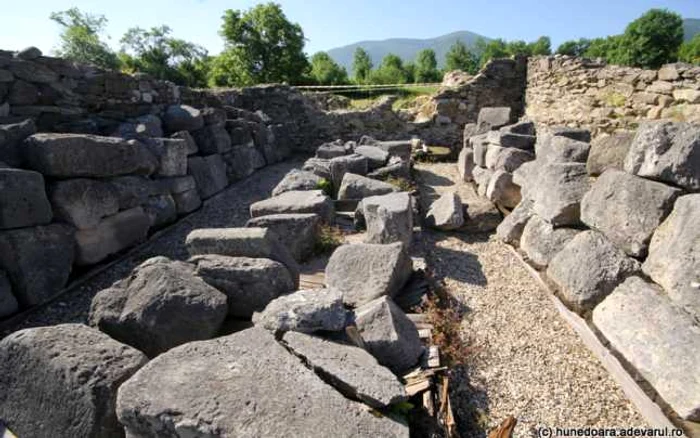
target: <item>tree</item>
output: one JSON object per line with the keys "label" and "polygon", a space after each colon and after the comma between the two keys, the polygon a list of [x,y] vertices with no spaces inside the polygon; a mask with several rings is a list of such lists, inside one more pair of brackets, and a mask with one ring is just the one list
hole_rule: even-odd
{"label": "tree", "polygon": [[590,40],[582,38],[577,41],[575,40],[566,41],[560,45],[557,49],[556,54],[580,57],[585,55],[584,54],[589,48],[591,44]]}
{"label": "tree", "polygon": [[318,52],[311,57],[311,78],[316,84],[325,85],[339,85],[347,83],[348,81],[347,71],[336,63],[326,52]]}
{"label": "tree", "polygon": [[379,84],[403,84],[408,82],[407,76],[401,58],[396,55],[390,53],[385,56],[377,69],[371,72],[370,78],[372,83]]}
{"label": "tree", "polygon": [[369,55],[362,47],[358,47],[354,52],[352,69],[353,67],[353,75],[356,82],[362,84],[368,82],[373,65],[371,59]]}
{"label": "tree", "polygon": [[480,51],[482,52],[481,61],[482,66],[486,64],[489,60],[499,58],[503,58],[509,55],[505,41],[501,39],[490,40],[488,43],[481,43]]}
{"label": "tree", "polygon": [[681,47],[679,51],[679,60],[690,63],[700,65],[700,33],[695,35],[692,39],[684,43]]}
{"label": "tree", "polygon": [[545,36],[540,36],[536,41],[529,44],[529,50],[531,55],[535,56],[542,55],[546,56],[551,55],[551,41],[549,37]]}
{"label": "tree", "polygon": [[511,41],[507,43],[505,50],[507,55],[514,56],[531,56],[531,47],[526,42],[521,40],[516,41]]}
{"label": "tree", "polygon": [[416,57],[415,70],[415,82],[421,83],[424,82],[434,82],[439,81],[440,75],[437,66],[436,53],[431,49],[425,49],[420,51],[419,51]]}
{"label": "tree", "polygon": [[605,38],[596,38],[590,41],[590,43],[584,54],[585,57],[590,58],[603,58],[606,62],[613,63],[619,63],[620,41],[622,37],[621,35],[617,35],[613,36],[609,36]]}
{"label": "tree", "polygon": [[416,76],[416,64],[412,62],[408,62],[404,64],[403,69],[406,81],[406,83],[413,83],[418,82]]}
{"label": "tree", "polygon": [[619,42],[619,63],[639,67],[656,69],[667,63],[677,61],[679,48],[683,42],[683,21],[680,15],[664,9],[651,9],[640,17],[629,24]]}
{"label": "tree", "polygon": [[51,13],[50,19],[59,24],[63,28],[60,35],[60,45],[56,52],[58,56],[78,62],[94,65],[106,69],[119,69],[119,61],[117,55],[99,38],[107,23],[107,19],[102,15],[93,15],[85,13],[74,7],[65,11]]}
{"label": "tree", "polygon": [[[219,85],[248,85],[258,83],[274,83],[285,82],[294,84],[300,82],[309,69],[309,64],[303,50],[305,42],[303,30],[300,25],[289,21],[278,3],[257,4],[245,12],[230,9],[225,11],[220,35],[224,38],[225,47],[221,60],[215,62],[217,70],[212,80]],[[228,80],[244,82],[219,82]],[[230,72],[223,71],[230,68]]]}
{"label": "tree", "polygon": [[464,43],[460,41],[456,41],[447,52],[445,60],[445,71],[460,70],[473,74],[478,73],[479,63],[477,58],[473,53],[469,51]]}

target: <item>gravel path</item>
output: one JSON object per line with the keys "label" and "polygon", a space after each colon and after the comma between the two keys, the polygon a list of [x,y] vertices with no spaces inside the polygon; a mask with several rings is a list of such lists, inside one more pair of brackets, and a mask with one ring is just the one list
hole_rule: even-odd
{"label": "gravel path", "polygon": [[[505,245],[487,235],[471,235],[425,231],[422,242],[426,247],[427,261],[437,279],[443,281],[448,291],[462,302],[466,309],[462,327],[465,338],[474,348],[473,356],[467,359],[465,368],[457,371],[452,394],[461,437],[482,436],[511,414],[518,419],[514,437],[537,436],[538,426],[561,427],[619,427],[646,426],[645,422],[616,383],[554,308],[548,295],[530,275]],[[423,198],[431,198],[446,191],[455,190],[468,199],[474,192],[468,184],[453,185],[459,180],[454,163],[417,165],[417,177]]]}
{"label": "gravel path", "polygon": [[[248,178],[230,186],[222,192],[206,201],[202,208],[169,228],[159,236],[151,240],[143,247],[136,250],[125,258],[89,280],[80,287],[32,314],[20,324],[11,328],[8,332],[24,328],[71,322],[86,322],[87,316],[92,298],[96,293],[128,275],[132,269],[145,260],[155,256],[165,256],[172,259],[185,260],[189,257],[184,244],[186,236],[194,229],[207,228],[241,227],[249,220],[249,207],[252,203],[268,198],[271,191],[289,170],[295,167],[300,167],[302,161],[293,159],[285,162],[263,168]],[[7,334],[0,332],[0,338]]]}

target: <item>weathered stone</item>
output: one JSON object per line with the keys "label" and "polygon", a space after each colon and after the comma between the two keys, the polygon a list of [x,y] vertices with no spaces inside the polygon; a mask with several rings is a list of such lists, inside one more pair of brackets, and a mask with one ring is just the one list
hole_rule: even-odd
{"label": "weathered stone", "polygon": [[262,312],[254,315],[253,320],[255,324],[275,333],[293,331],[305,333],[342,331],[347,325],[347,312],[343,304],[341,292],[331,289],[316,289],[314,290],[301,290],[275,299],[269,303]]}
{"label": "weathered stone", "polygon": [[398,157],[404,161],[408,161],[411,159],[412,151],[412,144],[411,140],[398,140],[394,141],[380,141],[370,145],[374,146],[384,150],[389,153],[390,156]]}
{"label": "weathered stone", "polygon": [[158,166],[158,161],[148,150],[144,145],[134,140],[124,140],[120,138],[80,134],[34,134],[26,139],[24,145],[24,153],[28,167],[41,173],[46,176],[63,178],[80,177],[109,177],[130,174],[151,174]]}
{"label": "weathered stone", "polygon": [[523,198],[530,198],[527,191],[534,186],[539,175],[542,164],[539,160],[535,160],[523,164],[513,172],[513,183],[520,186]]}
{"label": "weathered stone", "polygon": [[353,151],[348,151],[344,144],[340,141],[330,143],[326,143],[319,146],[316,151],[316,157],[323,159],[330,159],[342,156],[347,155]]}
{"label": "weathered stone", "polygon": [[477,166],[482,167],[486,167],[486,155],[488,151],[489,145],[488,136],[486,133],[481,135],[474,136],[469,139],[469,142],[474,152],[474,162]]}
{"label": "weathered stone", "polygon": [[470,147],[464,147],[460,152],[458,156],[457,166],[458,172],[463,182],[469,182],[473,181],[473,170],[475,165],[474,158],[474,150]]}
{"label": "weathered stone", "polygon": [[36,125],[32,119],[28,119],[19,123],[0,125],[0,160],[13,167],[20,167],[24,160],[22,152],[22,142],[28,137],[36,132]]}
{"label": "weathered stone", "polygon": [[344,245],[336,249],[330,258],[325,270],[326,283],[329,287],[342,293],[344,303],[350,306],[356,307],[383,296],[396,296],[412,274],[412,262],[406,248],[400,242],[396,243],[383,245],[377,244],[360,244]]}
{"label": "weathered stone", "polygon": [[675,199],[681,194],[680,190],[660,183],[643,179],[615,169],[609,169],[598,178],[583,198],[581,204],[581,220],[588,226],[601,232],[614,244],[633,257],[645,257],[653,232],[672,210]]}
{"label": "weathered stone", "polygon": [[130,122],[122,123],[112,135],[116,137],[122,137],[128,139],[139,139],[146,140],[149,138],[159,138],[163,137],[163,132],[160,118],[152,114],[147,114],[131,121]]}
{"label": "weathered stone", "polygon": [[486,132],[491,130],[495,130],[510,124],[515,121],[515,116],[512,112],[511,108],[507,107],[491,107],[487,108],[481,108],[477,120],[477,128],[478,132]]}
{"label": "weathered stone", "polygon": [[136,207],[105,218],[94,228],[90,229],[78,230],[75,235],[76,245],[76,264],[81,265],[94,264],[105,259],[109,256],[144,240],[150,226],[150,218],[144,211],[142,207]]}
{"label": "weathered stone", "polygon": [[542,218],[556,226],[580,224],[580,202],[589,188],[588,176],[585,169],[585,165],[576,163],[557,163],[543,166],[539,168],[539,173],[532,187],[528,187],[527,192],[534,202],[534,212]]}
{"label": "weathered stone", "polygon": [[235,145],[231,151],[222,156],[227,165],[227,170],[230,182],[235,182],[253,174],[256,170],[265,166],[265,162],[264,158],[252,144]]}
{"label": "weathered stone", "polygon": [[274,232],[265,228],[249,228],[198,229],[191,232],[186,239],[187,250],[191,256],[213,254],[234,257],[267,258],[284,264],[291,273],[295,288],[298,287],[299,267],[295,260]]}
{"label": "weathered stone", "polygon": [[39,99],[39,89],[32,84],[21,80],[16,80],[13,84],[10,89],[7,101],[12,105],[34,105]]}
{"label": "weathered stone", "polygon": [[367,350],[377,359],[379,363],[389,368],[396,374],[400,374],[416,364],[423,353],[423,349],[415,326],[395,303],[388,297],[384,296],[367,303],[355,310],[355,320]]}
{"label": "weathered stone", "polygon": [[356,147],[354,151],[355,153],[366,157],[368,161],[368,171],[374,170],[381,167],[385,165],[389,157],[389,153],[383,149],[379,147],[375,146],[366,146],[365,145]]}
{"label": "weathered stone", "polygon": [[493,203],[487,199],[478,197],[474,197],[467,201],[463,200],[464,212],[464,224],[459,231],[470,233],[481,233],[494,231],[498,226],[502,219],[501,213]]}
{"label": "weathered stone", "polygon": [[330,160],[327,159],[311,158],[306,161],[302,167],[302,170],[311,172],[324,179],[331,181],[330,164]]}
{"label": "weathered stone", "polygon": [[541,269],[546,267],[554,256],[572,239],[581,231],[569,228],[555,228],[549,223],[543,220],[536,215],[532,215],[523,230],[520,242],[520,247],[527,255],[531,263],[536,267]]}
{"label": "weathered stone", "polygon": [[403,386],[392,372],[380,365],[375,358],[362,348],[336,343],[317,337],[295,332],[288,332],[283,336],[283,341],[289,349],[328,381],[342,393],[351,398],[360,400],[370,406],[377,408],[382,408],[405,401],[407,397]]}
{"label": "weathered stone", "polygon": [[[509,133],[522,135],[527,136],[536,136],[536,128],[534,122],[530,121],[522,121],[517,123],[500,128],[500,131],[504,133]],[[532,146],[534,146],[534,138],[532,141]]]}
{"label": "weathered stone", "polygon": [[25,60],[14,59],[9,61],[7,68],[13,73],[16,78],[24,80],[28,82],[47,84],[57,82],[59,78],[58,74],[49,68],[36,62]]}
{"label": "weathered stone", "polygon": [[317,190],[320,186],[322,178],[311,172],[307,171],[301,171],[297,169],[291,169],[272,191],[272,196],[277,196],[285,192],[292,191]]}
{"label": "weathered stone", "polygon": [[339,188],[342,182],[343,176],[347,173],[352,173],[364,176],[368,174],[368,160],[366,156],[356,154],[339,157],[331,159],[329,165],[331,180],[334,188]]}
{"label": "weathered stone", "polygon": [[195,189],[191,190],[188,190],[181,193],[173,193],[172,196],[175,202],[178,215],[182,215],[190,213],[198,209],[202,204],[201,197],[200,199],[199,192]]}
{"label": "weathered stone", "polygon": [[583,128],[577,128],[561,126],[555,126],[547,129],[547,131],[550,135],[568,138],[577,141],[587,143],[591,142],[591,135],[590,130]]}
{"label": "weathered stone", "polygon": [[210,107],[206,107],[200,110],[205,125],[210,126],[208,125],[222,124],[226,122],[227,116],[225,109]]}
{"label": "weathered stone", "polygon": [[171,133],[182,131],[193,131],[202,128],[204,125],[204,120],[200,111],[187,105],[170,105],[165,111],[163,115],[163,123],[166,130]]}
{"label": "weathered stone", "polygon": [[533,151],[536,139],[533,135],[523,135],[510,132],[506,132],[502,131],[492,131],[487,134],[487,139],[491,145],[497,145],[506,148],[511,148],[528,151]]}
{"label": "weathered stone", "polygon": [[275,340],[273,335],[263,329],[254,328],[213,340],[187,344],[172,350],[151,361],[120,388],[117,406],[117,414],[128,436],[156,436],[166,430],[182,431],[193,436],[242,436],[289,437],[320,436],[353,437],[367,436],[408,437],[408,426],[387,417],[373,415],[362,404],[349,400],[327,384]]}
{"label": "weathered stone", "polygon": [[0,270],[0,319],[10,316],[19,310],[19,305],[15,297],[12,292],[12,287],[8,277],[4,271]]}
{"label": "weathered stone", "polygon": [[673,97],[676,101],[685,102],[692,104],[700,103],[700,91],[693,89],[682,89],[678,90],[673,90]]}
{"label": "weathered stone", "polygon": [[27,227],[48,224],[52,218],[52,210],[46,195],[43,176],[37,172],[8,168],[0,169],[0,229]]}
{"label": "weathered stone", "polygon": [[447,192],[432,203],[426,216],[426,224],[431,227],[442,230],[452,230],[459,229],[464,223],[463,207],[459,196],[453,192]]}
{"label": "weathered stone", "polygon": [[496,170],[501,170],[512,173],[520,167],[524,163],[534,160],[535,156],[530,152],[514,148],[506,148],[491,144],[488,148],[485,158],[485,166],[489,169]]}
{"label": "weathered stone", "polygon": [[628,277],[637,273],[640,267],[637,261],[628,257],[601,234],[593,230],[581,232],[565,245],[563,249],[552,258],[547,269],[547,275],[558,287],[564,301],[577,312],[585,312],[592,309],[623,281]]}
{"label": "weathered stone", "polygon": [[480,167],[475,167],[473,171],[474,181],[477,186],[477,194],[480,196],[485,197],[489,182],[494,173],[493,170]]}
{"label": "weathered stone", "polygon": [[177,207],[173,197],[169,194],[150,196],[143,207],[146,214],[149,218],[151,228],[160,228],[177,220]]}
{"label": "weathered stone", "polygon": [[411,197],[406,191],[384,195],[364,198],[359,206],[365,219],[367,230],[367,234],[365,238],[365,243],[375,243],[379,244],[386,243],[401,242],[408,247],[412,243],[413,231],[413,210]]}
{"label": "weathered stone", "polygon": [[162,193],[167,194],[171,192],[164,185],[166,180],[159,180],[154,182],[145,177],[137,176],[121,176],[109,180],[109,184],[114,188],[118,201],[118,210],[124,210],[136,207],[142,205],[147,202],[149,196],[158,193]]}
{"label": "weathered stone", "polygon": [[662,81],[675,81],[680,77],[675,64],[666,64],[659,69],[658,74],[658,79]]}
{"label": "weathered stone", "polygon": [[346,173],[343,177],[338,193],[337,199],[342,200],[359,200],[367,197],[388,194],[399,190],[394,185],[352,173]]}
{"label": "weathered stone", "polygon": [[187,144],[185,140],[160,138],[150,138],[144,141],[149,149],[157,159],[159,164],[155,172],[155,176],[166,177],[182,176],[187,174],[187,165],[188,161]]}
{"label": "weathered stone", "polygon": [[648,122],[640,126],[633,141],[625,161],[625,171],[639,176],[670,183],[691,190],[700,190],[700,127],[688,123]]}
{"label": "weathered stone", "polygon": [[112,184],[98,180],[86,179],[81,178],[59,181],[52,183],[49,188],[49,195],[56,219],[70,224],[79,229],[89,229],[97,227],[102,218],[113,215],[119,211],[120,203],[119,194]]}
{"label": "weathered stone", "polygon": [[12,284],[13,292],[22,307],[34,306],[45,302],[61,290],[68,280],[73,263],[74,245],[73,233],[67,226],[56,224],[19,229],[0,232],[0,266],[8,275]]}
{"label": "weathered stone", "polygon": [[522,234],[527,223],[533,216],[533,202],[525,197],[512,211],[508,216],[506,216],[496,229],[497,237],[504,242],[508,243],[517,247],[520,246],[520,242]]}
{"label": "weathered stone", "polygon": [[246,224],[246,227],[252,227],[267,228],[273,231],[287,248],[292,256],[297,261],[303,261],[313,253],[321,220],[317,214],[309,213],[301,213],[299,214],[277,214],[262,216],[250,219]]}
{"label": "weathered stone", "polygon": [[503,170],[496,170],[490,179],[486,191],[486,197],[491,201],[499,204],[507,208],[514,208],[521,200],[521,196],[520,187],[513,183],[513,175]]}
{"label": "weathered stone", "polygon": [[0,342],[0,410],[3,414],[3,420],[12,431],[22,437],[48,438],[57,436],[118,438],[123,436],[123,426],[117,421],[115,409],[118,387],[147,362],[147,358],[139,351],[115,341],[106,335],[81,324],[62,324],[54,326],[25,329],[12,333]]}
{"label": "weathered stone", "polygon": [[596,176],[601,174],[607,169],[623,169],[625,158],[627,155],[634,137],[634,133],[630,132],[621,132],[610,135],[606,134],[599,135],[591,144],[591,149],[587,161],[587,170],[590,175]]}
{"label": "weathered stone", "polygon": [[333,201],[320,190],[312,190],[308,191],[289,191],[277,196],[261,201],[255,203],[250,206],[250,214],[252,218],[274,214],[297,213],[312,213],[316,214],[325,222],[330,224],[333,223],[335,215]]}
{"label": "weathered stone", "polygon": [[558,163],[586,163],[590,149],[590,144],[585,142],[574,140],[570,138],[558,135],[540,135],[535,146],[537,160],[545,164]]}
{"label": "weathered stone", "polygon": [[189,157],[187,161],[188,172],[187,173],[194,177],[197,185],[197,191],[202,199],[207,199],[226,188],[228,185],[228,179],[226,170],[226,166],[220,155],[216,154],[203,157]]}
{"label": "weathered stone", "polygon": [[174,262],[164,257],[157,257],[145,261],[132,272],[131,276],[100,292],[93,298],[88,319],[90,324],[120,341],[139,349],[152,358],[178,345],[198,340],[208,339],[215,336],[225,317],[228,309],[226,296],[194,275],[191,267],[182,262]]}
{"label": "weathered stone", "polygon": [[195,274],[200,277],[207,283],[225,294],[228,299],[228,314],[236,317],[249,318],[256,312],[262,311],[275,298],[293,291],[295,287],[295,282],[286,266],[279,262],[264,258],[234,257],[215,255],[203,255],[193,257],[188,261],[196,265]]}
{"label": "weathered stone", "polygon": [[179,131],[174,133],[169,137],[172,139],[181,140],[185,141],[187,154],[189,156],[198,153],[199,150],[196,142],[192,136],[188,131]]}
{"label": "weathered stone", "polygon": [[199,152],[204,155],[224,153],[232,149],[231,139],[226,130],[223,123],[219,124],[209,125],[194,131],[192,131],[192,135],[198,147]]}
{"label": "weathered stone", "polygon": [[31,60],[38,58],[42,56],[42,52],[36,47],[30,46],[16,53],[15,57],[20,59]]}
{"label": "weathered stone", "polygon": [[700,300],[698,272],[700,272],[700,259],[698,255],[698,242],[700,242],[700,194],[691,194],[680,197],[676,201],[672,212],[666,219],[654,232],[649,249],[649,254],[643,265],[643,271],[657,283],[663,287],[672,301],[700,319]]}
{"label": "weathered stone", "polygon": [[387,165],[374,170],[374,171],[368,173],[367,176],[374,179],[385,180],[391,178],[400,179],[398,178],[409,179],[411,176],[410,172],[411,170],[411,165],[410,161],[404,160],[397,156],[390,156]]}
{"label": "weathered stone", "polygon": [[596,327],[618,352],[629,362],[673,409],[681,418],[692,421],[700,421],[700,382],[697,378],[698,357],[700,357],[700,327],[686,314],[671,304],[661,289],[637,277],[630,277],[599,305],[593,310],[593,322]]}

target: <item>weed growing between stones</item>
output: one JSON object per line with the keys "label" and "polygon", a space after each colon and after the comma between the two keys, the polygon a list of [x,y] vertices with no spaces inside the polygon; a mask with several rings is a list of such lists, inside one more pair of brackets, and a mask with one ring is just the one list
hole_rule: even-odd
{"label": "weed growing between stones", "polygon": [[321,178],[321,179],[317,184],[315,189],[322,190],[324,194],[328,196],[332,196],[332,183],[328,180],[324,178]]}
{"label": "weed growing between stones", "polygon": [[422,307],[422,312],[426,314],[429,323],[433,325],[432,336],[433,342],[439,346],[440,353],[445,365],[452,367],[464,364],[465,360],[471,355],[471,349],[462,338],[461,333],[462,312],[460,310],[461,305],[443,289],[441,285],[433,284],[429,293]]}
{"label": "weed growing between stones", "polygon": [[399,177],[390,177],[386,179],[386,182],[395,186],[401,191],[414,192],[417,188],[416,184],[411,180],[405,178]]}
{"label": "weed growing between stones", "polygon": [[317,240],[314,248],[314,252],[316,255],[325,254],[329,254],[344,243],[344,234],[340,228],[331,226],[324,224],[319,229]]}

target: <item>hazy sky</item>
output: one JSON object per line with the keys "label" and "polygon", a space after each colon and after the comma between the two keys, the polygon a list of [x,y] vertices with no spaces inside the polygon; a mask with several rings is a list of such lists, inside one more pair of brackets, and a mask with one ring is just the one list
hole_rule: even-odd
{"label": "hazy sky", "polygon": [[[308,40],[306,50],[309,54],[363,40],[383,39],[395,37],[428,38],[459,30],[468,30],[493,38],[534,40],[540,35],[550,35],[554,48],[563,41],[573,38],[603,36],[622,32],[626,24],[650,8],[666,8],[681,14],[684,18],[700,18],[700,0],[532,0],[528,1],[504,0],[477,1],[467,0],[350,0],[346,2],[335,0],[283,0],[279,2],[290,20],[300,23]],[[172,28],[174,36],[198,43],[215,55],[222,49],[222,41],[218,34],[224,9],[245,9],[259,2],[246,0],[119,0],[100,1],[80,0],[0,0],[2,15],[0,30],[0,49],[17,50],[33,44],[48,54],[56,45],[59,29],[48,17],[51,12],[76,6],[82,10],[105,15],[109,20],[107,32],[111,46],[118,48],[120,38],[127,29],[134,26],[147,27],[166,24]]]}

